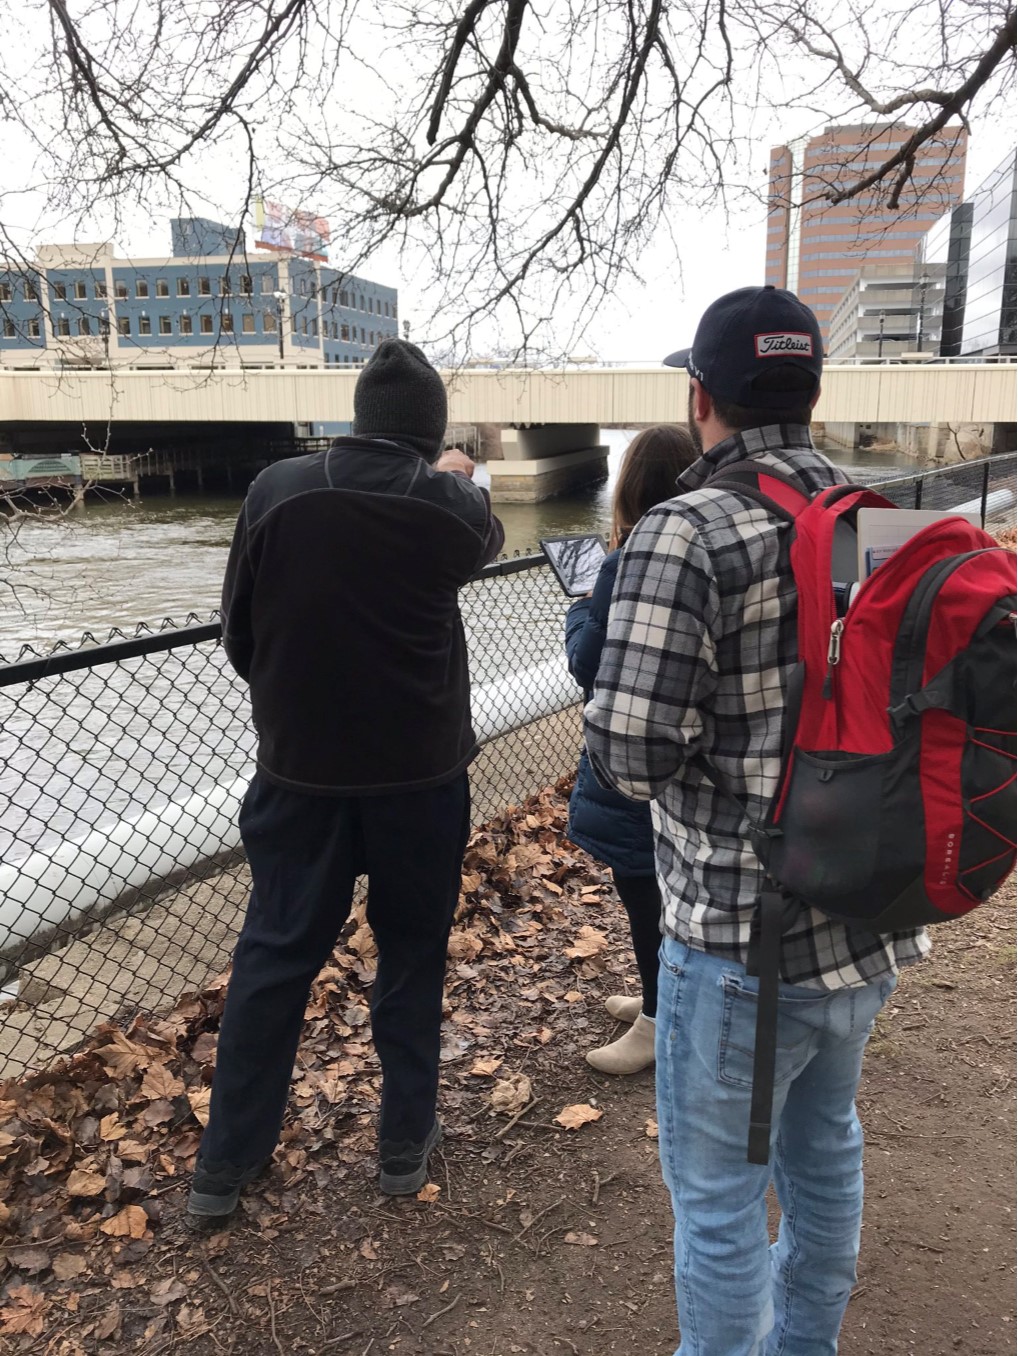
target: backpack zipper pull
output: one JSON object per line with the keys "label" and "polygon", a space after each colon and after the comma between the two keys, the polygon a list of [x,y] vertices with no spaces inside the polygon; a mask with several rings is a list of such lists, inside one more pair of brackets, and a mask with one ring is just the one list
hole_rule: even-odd
{"label": "backpack zipper pull", "polygon": [[830,700],[833,695],[833,669],[840,662],[841,652],[842,634],[844,630],[844,621],[839,618],[832,623],[830,630],[830,636],[827,659],[828,660],[827,669],[823,686],[823,698]]}

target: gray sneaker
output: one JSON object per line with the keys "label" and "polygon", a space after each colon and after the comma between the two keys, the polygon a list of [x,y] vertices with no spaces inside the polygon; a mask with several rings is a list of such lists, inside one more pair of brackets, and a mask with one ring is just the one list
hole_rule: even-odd
{"label": "gray sneaker", "polygon": [[268,1167],[271,1160],[267,1159],[261,1163],[246,1169],[241,1169],[227,1163],[207,1164],[199,1157],[197,1161],[187,1204],[187,1214],[196,1219],[209,1220],[228,1216],[235,1210],[243,1187],[255,1179]]}
{"label": "gray sneaker", "polygon": [[428,1157],[433,1148],[441,1142],[443,1134],[441,1123],[436,1120],[425,1142],[395,1141],[381,1141],[379,1150],[380,1164],[379,1186],[382,1193],[389,1195],[413,1195],[426,1184],[428,1172]]}

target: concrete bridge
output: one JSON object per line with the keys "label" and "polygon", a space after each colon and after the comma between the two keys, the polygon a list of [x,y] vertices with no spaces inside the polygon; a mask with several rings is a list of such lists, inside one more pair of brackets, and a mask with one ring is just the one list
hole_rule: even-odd
{"label": "concrete bridge", "polygon": [[[12,439],[17,430],[76,429],[108,423],[157,426],[274,425],[346,422],[352,418],[357,369],[249,370],[225,367],[213,370],[0,371],[0,434]],[[503,462],[491,462],[493,487],[498,497],[536,499],[603,473],[606,451],[599,443],[599,426],[685,421],[687,376],[668,368],[601,368],[458,370],[447,372],[451,421],[462,424],[491,424],[519,430],[503,437]],[[925,363],[885,365],[832,365],[826,370],[816,418],[828,426],[893,425],[986,429],[1015,423],[1015,368],[1012,364]]]}

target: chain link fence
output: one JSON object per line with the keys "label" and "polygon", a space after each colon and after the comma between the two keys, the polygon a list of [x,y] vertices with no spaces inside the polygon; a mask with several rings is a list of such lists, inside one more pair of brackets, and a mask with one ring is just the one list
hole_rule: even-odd
{"label": "chain link fence", "polygon": [[910,475],[875,473],[871,467],[845,468],[859,483],[870,483],[872,488],[901,507],[913,509],[949,510],[977,514],[987,527],[1014,525],[1016,500],[1016,459],[1014,454],[1005,454],[956,464]]}
{"label": "chain link fence", "polygon": [[[225,661],[218,618],[204,622],[192,616],[179,626],[168,620],[158,632],[113,633],[100,645],[88,634],[77,649],[61,644],[44,656],[28,650],[0,669],[0,1067],[5,1078],[40,1069],[71,1050],[102,1020],[165,1007],[226,967],[243,915],[249,882],[237,828],[238,807],[254,765],[255,737],[250,724],[247,688]],[[579,693],[564,664],[563,624],[567,601],[540,555],[495,563],[462,591],[461,604],[470,649],[474,722],[483,748],[472,769],[475,822],[481,823],[561,776],[575,764],[580,742]]]}
{"label": "chain link fence", "polygon": [[[219,620],[190,617],[180,625],[167,621],[159,631],[114,632],[101,643],[88,633],[77,648],[60,643],[43,656],[28,648],[0,669],[0,1073],[8,1078],[43,1068],[74,1049],[100,1020],[164,1008],[226,966],[242,919],[249,883],[236,825],[239,804],[253,767],[255,740],[250,721],[246,686],[234,675],[221,648]],[[580,744],[579,694],[566,669],[563,648],[564,597],[542,557],[530,556],[494,563],[462,591],[461,604],[470,647],[474,722],[483,748],[472,769],[475,823],[484,822],[572,769]],[[874,487],[902,506],[985,510],[988,523],[1014,523],[1015,469],[1013,458],[1001,457],[909,477],[880,480]]]}

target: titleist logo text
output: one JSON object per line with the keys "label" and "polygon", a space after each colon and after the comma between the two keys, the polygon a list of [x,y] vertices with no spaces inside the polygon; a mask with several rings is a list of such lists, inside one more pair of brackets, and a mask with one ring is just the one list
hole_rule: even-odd
{"label": "titleist logo text", "polygon": [[755,335],[756,357],[776,356],[788,354],[813,355],[813,337],[808,333],[786,332],[774,332]]}

